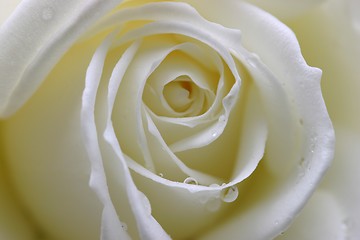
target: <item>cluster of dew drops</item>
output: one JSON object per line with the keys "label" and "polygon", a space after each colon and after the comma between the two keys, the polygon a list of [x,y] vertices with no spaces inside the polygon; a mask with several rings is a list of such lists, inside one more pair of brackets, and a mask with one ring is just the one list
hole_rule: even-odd
{"label": "cluster of dew drops", "polygon": [[[232,186],[225,188],[221,191],[219,195],[214,197],[208,198],[210,197],[204,197],[200,198],[200,202],[204,204],[205,204],[207,210],[212,211],[216,211],[221,207],[221,203],[224,202],[228,203],[232,202],[236,200],[238,196],[238,188],[235,186]],[[188,177],[182,182],[186,184],[198,185],[198,181],[194,178],[192,177]],[[212,184],[208,187],[213,188],[218,188],[221,186],[217,184]],[[225,183],[221,185],[225,185]]]}

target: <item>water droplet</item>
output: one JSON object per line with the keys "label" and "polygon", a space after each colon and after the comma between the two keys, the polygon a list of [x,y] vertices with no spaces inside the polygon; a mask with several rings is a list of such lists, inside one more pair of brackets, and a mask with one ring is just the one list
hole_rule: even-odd
{"label": "water droplet", "polygon": [[219,118],[219,122],[225,122],[226,121],[226,117],[223,115],[222,114]]}
{"label": "water droplet", "polygon": [[196,179],[191,177],[189,177],[185,179],[184,182],[186,184],[198,185],[198,183]]}
{"label": "water droplet", "polygon": [[157,174],[161,177],[163,177],[165,175],[162,173]]}
{"label": "water droplet", "polygon": [[238,188],[236,186],[232,186],[228,188],[225,188],[222,192],[222,200],[225,202],[232,202],[236,200],[238,196]]}
{"label": "water droplet", "polygon": [[220,199],[215,197],[216,198],[211,198],[207,201],[205,206],[208,211],[213,212],[214,212],[220,209],[221,205],[221,201]]}
{"label": "water droplet", "polygon": [[312,154],[315,150],[317,145],[317,137],[318,136],[314,135],[310,138],[310,150]]}
{"label": "water droplet", "polygon": [[212,137],[216,138],[218,134],[218,132],[213,132],[212,135]]}
{"label": "water droplet", "polygon": [[48,21],[52,19],[54,14],[54,12],[52,8],[48,7],[47,7],[43,9],[41,13],[41,16],[44,21]]}
{"label": "water droplet", "polygon": [[140,200],[142,201],[145,211],[150,215],[151,215],[152,209],[151,210],[151,205],[148,199],[145,195],[145,194],[140,191],[139,192],[140,196]]}
{"label": "water droplet", "polygon": [[274,222],[275,225],[278,225],[279,223],[278,219],[277,221],[276,219]]}
{"label": "water droplet", "polygon": [[126,223],[125,222],[121,222],[121,225],[124,230],[127,231],[128,227]]}

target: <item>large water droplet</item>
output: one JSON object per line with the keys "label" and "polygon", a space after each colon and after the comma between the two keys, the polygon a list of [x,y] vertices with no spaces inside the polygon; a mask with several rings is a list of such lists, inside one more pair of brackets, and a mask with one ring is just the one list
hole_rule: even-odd
{"label": "large water droplet", "polygon": [[198,185],[198,183],[196,179],[191,177],[189,177],[185,179],[184,182],[186,184]]}
{"label": "large water droplet", "polygon": [[161,177],[164,177],[164,174],[162,173],[157,174]]}
{"label": "large water droplet", "polygon": [[222,192],[222,193],[221,197],[224,202],[232,202],[236,200],[238,196],[238,188],[236,186],[232,186],[228,188],[225,188]]}
{"label": "large water droplet", "polygon": [[152,208],[151,210],[151,205],[148,199],[145,195],[145,194],[140,191],[139,192],[140,196],[140,200],[141,200],[145,210],[149,216],[150,214],[151,216]]}
{"label": "large water droplet", "polygon": [[41,13],[41,17],[44,21],[48,21],[52,19],[54,14],[54,12],[52,8],[48,7],[47,7],[43,9]]}

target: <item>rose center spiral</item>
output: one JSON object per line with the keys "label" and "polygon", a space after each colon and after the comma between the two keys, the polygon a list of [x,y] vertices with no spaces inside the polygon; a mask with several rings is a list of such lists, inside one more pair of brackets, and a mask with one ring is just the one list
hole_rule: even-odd
{"label": "rose center spiral", "polygon": [[179,112],[183,112],[187,110],[191,105],[194,100],[194,96],[193,92],[195,87],[193,83],[189,79],[179,78],[165,85],[163,91],[163,95],[168,104],[174,111]]}

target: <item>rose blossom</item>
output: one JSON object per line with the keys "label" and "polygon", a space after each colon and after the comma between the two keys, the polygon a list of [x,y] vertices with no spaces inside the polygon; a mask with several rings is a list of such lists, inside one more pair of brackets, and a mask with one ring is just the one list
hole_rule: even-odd
{"label": "rose blossom", "polygon": [[[71,239],[126,239],[178,239],[199,237],[240,236],[245,239],[270,239],[285,230],[309,198],[332,159],[334,133],[320,91],[321,70],[306,65],[294,34],[285,25],[268,13],[252,5],[239,1],[208,1],[204,2],[189,1],[173,2],[126,1],[119,6],[119,1],[89,1],[85,4],[77,1],[49,2],[27,1],[22,3],[1,29],[0,45],[2,49],[0,67],[2,74],[0,111],[4,120],[1,127],[4,164],[13,194],[37,233],[48,238]],[[294,17],[307,11],[311,4],[307,3],[292,13]],[[8,211],[15,221],[23,221],[19,212],[14,215]],[[28,229],[25,225],[23,234],[29,236]]]}

